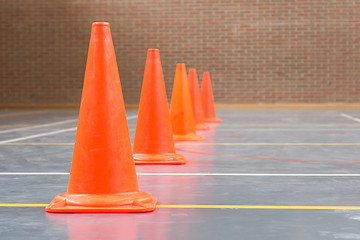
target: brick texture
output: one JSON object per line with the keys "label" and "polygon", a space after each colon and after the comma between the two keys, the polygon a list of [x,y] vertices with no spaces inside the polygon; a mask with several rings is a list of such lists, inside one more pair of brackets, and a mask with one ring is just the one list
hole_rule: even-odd
{"label": "brick texture", "polygon": [[197,68],[200,80],[203,71],[210,71],[216,103],[314,103],[337,102],[360,102],[360,0],[354,0],[182,0],[51,0],[1,0],[0,8],[0,104],[78,104],[80,100],[91,27],[93,21],[106,21],[110,22],[125,100],[129,104],[137,104],[139,100],[147,48],[159,48],[162,61],[168,97],[170,98],[176,63],[183,62],[190,68]]}

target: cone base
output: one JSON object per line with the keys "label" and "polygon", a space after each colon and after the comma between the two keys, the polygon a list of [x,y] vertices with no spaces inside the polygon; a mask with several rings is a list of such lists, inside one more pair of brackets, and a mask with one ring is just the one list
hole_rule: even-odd
{"label": "cone base", "polygon": [[204,121],[206,123],[221,123],[222,121],[222,120],[215,117],[216,118],[205,118]]}
{"label": "cone base", "polygon": [[172,165],[185,164],[186,162],[185,158],[182,155],[174,153],[168,153],[164,154],[133,154],[135,164],[138,165]]}
{"label": "cone base", "polygon": [[203,137],[192,133],[191,134],[181,135],[175,135],[175,134],[173,135],[174,141],[202,141],[203,139]]}
{"label": "cone base", "polygon": [[206,125],[207,124],[199,123],[201,124],[196,124],[195,128],[196,126],[196,130],[210,130],[210,126]]}
{"label": "cone base", "polygon": [[156,206],[156,198],[145,192],[132,192],[128,193],[108,194],[74,194],[64,193],[57,195],[51,203],[46,207],[46,211],[50,213],[118,213],[141,212],[149,212],[154,210]]}

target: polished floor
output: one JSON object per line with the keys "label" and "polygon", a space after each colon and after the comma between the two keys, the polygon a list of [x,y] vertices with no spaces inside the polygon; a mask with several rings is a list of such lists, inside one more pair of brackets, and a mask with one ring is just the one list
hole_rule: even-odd
{"label": "polished floor", "polygon": [[[0,110],[0,239],[168,239],[300,239],[360,239],[360,110],[218,110],[218,116],[224,122],[213,126],[211,131],[197,131],[206,139],[201,142],[176,142],[177,153],[183,154],[188,160],[187,165],[171,166],[136,166],[140,188],[158,198],[158,207],[154,212],[142,214],[48,214],[43,208],[58,194],[66,191],[72,156],[78,111],[73,110]],[[131,138],[133,137],[136,124],[136,109],[127,112]]]}

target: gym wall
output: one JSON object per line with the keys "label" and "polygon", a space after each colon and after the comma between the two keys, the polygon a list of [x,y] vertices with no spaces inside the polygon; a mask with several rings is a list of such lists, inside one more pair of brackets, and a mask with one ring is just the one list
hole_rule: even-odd
{"label": "gym wall", "polygon": [[200,81],[203,71],[210,71],[216,103],[236,104],[243,103],[296,103],[359,102],[360,96],[360,0],[238,0],[199,0],[149,0],[145,1],[131,0],[124,1],[88,0],[8,0],[0,2],[0,105],[16,105],[57,104],[64,105],[79,104],[81,95],[92,21],[106,21],[110,23],[118,63],[125,102],[129,104],[138,104],[139,100],[146,56],[147,48],[159,48],[161,57],[168,97],[170,99],[176,63],[185,62],[188,68],[197,68]]}

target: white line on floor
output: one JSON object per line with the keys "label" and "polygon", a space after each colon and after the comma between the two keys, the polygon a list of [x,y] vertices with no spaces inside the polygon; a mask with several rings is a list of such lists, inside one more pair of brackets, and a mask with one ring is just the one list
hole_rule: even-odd
{"label": "white line on floor", "polygon": [[136,175],[161,176],[287,176],[292,177],[290,176],[309,177],[356,177],[360,177],[360,174],[280,174],[276,173],[272,174],[264,173],[139,173]]}
{"label": "white line on floor", "polygon": [[354,117],[343,113],[339,114],[343,117],[350,119],[357,122],[360,122],[360,119]]}
{"label": "white line on floor", "polygon": [[[44,136],[53,135],[65,132],[73,131],[77,129],[77,127],[72,127],[74,128],[69,128],[60,130],[43,133],[33,135],[22,137],[16,138],[0,141],[0,144],[7,143],[15,142],[23,140],[31,139],[40,137]],[[133,116],[127,117],[127,121],[128,120],[132,119],[137,118],[137,115],[135,115]]]}
{"label": "white line on floor", "polygon": [[68,175],[71,173],[57,172],[1,172],[0,175]]}
{"label": "white line on floor", "polygon": [[[137,175],[142,176],[256,176],[283,177],[360,177],[360,174],[346,174],[342,173],[330,174],[303,174],[281,173],[137,173]],[[68,175],[71,173],[59,172],[0,172],[0,175]]]}
{"label": "white line on floor", "polygon": [[47,124],[35,125],[27,127],[17,128],[11,129],[0,131],[0,134],[19,131],[25,130],[38,128],[45,127],[53,126],[58,125],[74,122],[78,121],[76,120],[78,119],[70,119],[72,120],[68,120],[56,122]]}
{"label": "white line on floor", "polygon": [[138,115],[135,115],[127,117],[127,120],[129,120],[137,118]]}
{"label": "white line on floor", "polygon": [[24,137],[15,138],[2,141],[0,141],[0,144],[7,143],[15,142],[23,140],[31,139],[40,137],[45,136],[57,134],[65,132],[73,131],[77,129],[77,127],[72,127],[74,128],[70,128],[54,131],[53,131],[45,133],[37,134]]}
{"label": "white line on floor", "polygon": [[217,128],[216,131],[229,131],[238,133],[239,132],[258,132],[256,131],[264,132],[281,131],[300,132],[333,132],[338,131],[342,132],[349,131],[360,131],[360,128],[343,128],[337,129],[329,128],[325,129],[313,128],[291,128],[287,129],[281,128],[266,128],[268,129],[260,128],[255,129],[237,128]]}

